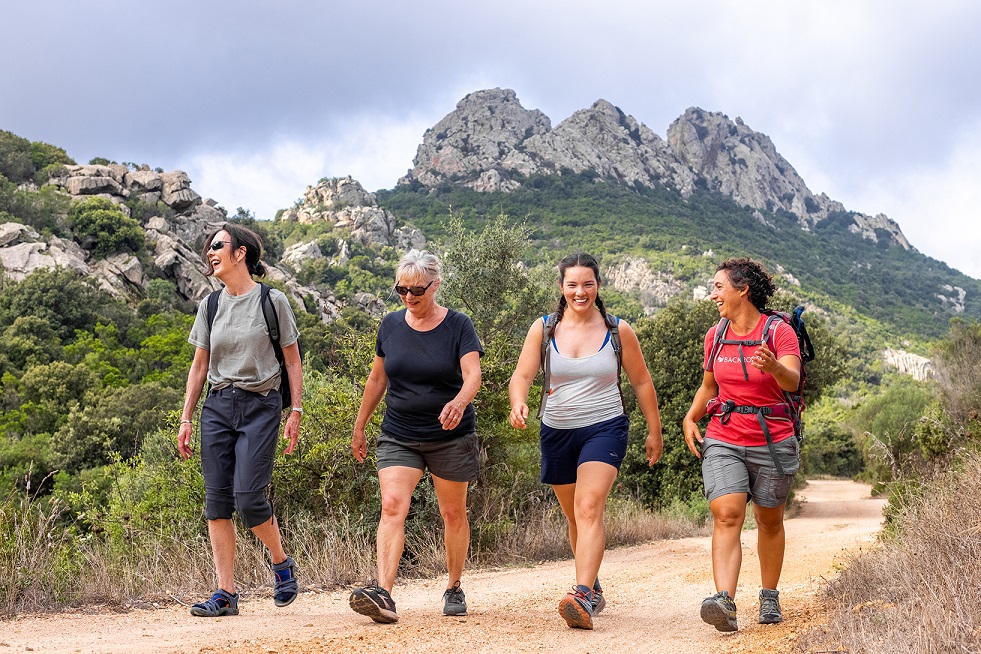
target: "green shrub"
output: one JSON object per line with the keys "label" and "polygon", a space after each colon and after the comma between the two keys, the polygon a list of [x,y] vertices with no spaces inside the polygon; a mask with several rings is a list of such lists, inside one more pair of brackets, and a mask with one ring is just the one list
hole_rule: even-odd
{"label": "green shrub", "polygon": [[69,223],[75,234],[76,240],[86,249],[92,252],[93,256],[102,257],[114,253],[124,251],[139,253],[145,249],[145,236],[137,220],[129,217],[112,201],[101,197],[94,197],[74,204],[69,211]]}

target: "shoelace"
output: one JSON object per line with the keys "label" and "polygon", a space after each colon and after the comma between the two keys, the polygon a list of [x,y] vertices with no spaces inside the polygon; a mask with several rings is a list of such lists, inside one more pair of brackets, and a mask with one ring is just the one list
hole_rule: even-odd
{"label": "shoelace", "polygon": [[761,598],[761,613],[766,614],[775,613],[779,613],[779,607],[778,598],[765,596]]}

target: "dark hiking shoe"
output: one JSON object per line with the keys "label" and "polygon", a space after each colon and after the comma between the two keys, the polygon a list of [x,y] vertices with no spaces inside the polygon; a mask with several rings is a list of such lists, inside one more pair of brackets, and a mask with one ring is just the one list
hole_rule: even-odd
{"label": "dark hiking shoe", "polygon": [[349,604],[355,612],[369,617],[374,621],[380,623],[393,623],[398,621],[399,617],[396,611],[395,603],[388,591],[373,582],[362,588],[355,588],[350,595]]}
{"label": "dark hiking shoe", "polygon": [[714,595],[704,599],[701,605],[700,615],[703,621],[716,627],[717,630],[725,632],[733,632],[738,630],[736,607],[734,600],[729,596],[727,591],[720,591]]}
{"label": "dark hiking shoe", "polygon": [[454,584],[452,588],[446,590],[443,595],[444,604],[443,615],[448,616],[463,616],[467,615],[467,608],[464,591],[462,589],[459,579]]}
{"label": "dark hiking shoe", "polygon": [[570,628],[587,629],[593,629],[592,619],[594,612],[594,591],[583,585],[577,585],[559,602],[558,611]]}
{"label": "dark hiking shoe", "polygon": [[210,599],[195,604],[191,607],[190,612],[193,616],[202,617],[218,617],[228,615],[238,615],[238,594],[231,594],[219,588],[214,593]]}
{"label": "dark hiking shoe", "polygon": [[594,595],[593,604],[593,616],[598,615],[606,606],[606,601],[603,595],[603,590],[598,578],[594,581],[593,590]]}
{"label": "dark hiking shoe", "polygon": [[776,624],[782,622],[782,612],[779,600],[779,591],[775,590],[761,589],[759,598],[760,602],[759,617],[759,624]]}
{"label": "dark hiking shoe", "polygon": [[283,607],[288,605],[294,601],[298,594],[298,584],[296,574],[296,565],[291,557],[287,557],[286,560],[279,564],[272,564],[271,568],[275,575],[274,594],[274,602],[277,607]]}

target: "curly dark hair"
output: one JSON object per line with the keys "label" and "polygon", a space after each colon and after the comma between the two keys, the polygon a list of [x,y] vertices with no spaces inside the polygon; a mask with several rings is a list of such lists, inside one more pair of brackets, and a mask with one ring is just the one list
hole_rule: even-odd
{"label": "curly dark hair", "polygon": [[739,291],[749,287],[749,299],[757,309],[761,311],[765,309],[770,299],[776,291],[772,278],[760,262],[747,258],[731,258],[724,261],[717,267],[716,271],[725,271],[731,285]]}
{"label": "curly dark hair", "polygon": [[[560,286],[564,281],[565,273],[567,269],[579,266],[590,268],[594,273],[597,283],[601,282],[601,278],[597,259],[591,255],[585,253],[569,254],[560,260],[558,265]],[[557,319],[561,322],[567,303],[563,293],[560,298],[557,310]],[[598,293],[595,304],[605,319],[607,313],[603,302]]]}
{"label": "curly dark hair", "polygon": [[263,246],[261,237],[256,233],[246,227],[232,223],[224,223],[206,236],[201,253],[202,259],[207,269],[205,275],[210,276],[215,273],[208,257],[210,247],[215,235],[222,231],[226,231],[230,235],[232,251],[244,246],[246,250],[246,262],[249,273],[257,277],[263,277],[266,273],[266,269],[261,260]]}

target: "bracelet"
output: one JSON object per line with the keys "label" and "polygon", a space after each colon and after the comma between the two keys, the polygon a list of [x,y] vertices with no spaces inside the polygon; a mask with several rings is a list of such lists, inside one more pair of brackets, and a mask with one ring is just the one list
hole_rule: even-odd
{"label": "bracelet", "polygon": [[181,421],[180,419],[180,424],[193,424],[192,420],[186,419],[182,419]]}
{"label": "bracelet", "polygon": [[303,414],[303,408],[294,406],[290,408],[292,412],[296,412],[302,414]]}

